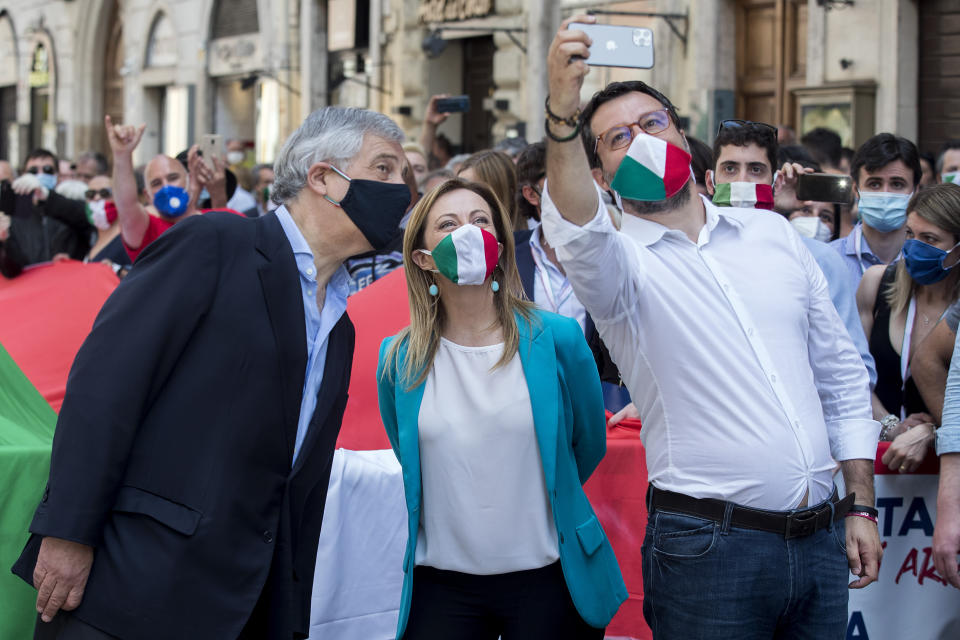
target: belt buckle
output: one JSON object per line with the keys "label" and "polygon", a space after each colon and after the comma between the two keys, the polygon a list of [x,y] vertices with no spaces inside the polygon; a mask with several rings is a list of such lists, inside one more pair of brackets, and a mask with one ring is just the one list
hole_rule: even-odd
{"label": "belt buckle", "polygon": [[814,510],[806,510],[804,511],[791,513],[787,516],[784,535],[785,539],[809,536],[817,530],[818,518],[818,512]]}

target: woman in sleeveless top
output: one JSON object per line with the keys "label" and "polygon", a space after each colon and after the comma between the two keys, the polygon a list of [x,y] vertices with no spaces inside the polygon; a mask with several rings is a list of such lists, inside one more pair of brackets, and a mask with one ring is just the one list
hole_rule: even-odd
{"label": "woman in sleeveless top", "polygon": [[878,265],[866,270],[857,293],[857,302],[870,350],[877,365],[877,382],[873,395],[874,418],[883,422],[888,433],[896,436],[882,461],[892,469],[907,472],[914,470],[932,449],[936,427],[909,373],[910,359],[949,306],[960,297],[960,269],[952,269],[960,253],[960,187],[948,184],[934,186],[914,195],[909,204],[903,258],[890,266]]}

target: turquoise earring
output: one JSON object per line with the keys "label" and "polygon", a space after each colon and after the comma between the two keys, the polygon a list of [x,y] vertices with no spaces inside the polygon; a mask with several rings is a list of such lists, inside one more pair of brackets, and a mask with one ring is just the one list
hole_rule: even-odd
{"label": "turquoise earring", "polygon": [[435,297],[438,295],[439,291],[438,286],[435,284],[431,284],[428,290],[428,291],[430,295]]}
{"label": "turquoise earring", "polygon": [[499,291],[500,287],[499,283],[495,280],[493,280],[491,286],[493,292],[495,292],[495,293]]}

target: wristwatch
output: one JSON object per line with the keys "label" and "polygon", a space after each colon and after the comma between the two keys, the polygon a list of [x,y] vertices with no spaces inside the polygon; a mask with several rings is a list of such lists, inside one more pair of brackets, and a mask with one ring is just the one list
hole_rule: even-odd
{"label": "wristwatch", "polygon": [[900,419],[895,414],[889,414],[880,420],[881,430],[879,436],[879,441],[888,441],[891,433],[900,423]]}

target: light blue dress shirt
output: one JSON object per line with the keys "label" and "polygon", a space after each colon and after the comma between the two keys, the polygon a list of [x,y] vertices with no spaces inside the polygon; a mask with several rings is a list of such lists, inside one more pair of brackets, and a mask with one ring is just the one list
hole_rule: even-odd
{"label": "light blue dress shirt", "polygon": [[936,451],[937,455],[952,453],[960,453],[960,340],[956,340],[947,380],[941,427],[937,430],[936,441]]}
{"label": "light blue dress shirt", "polygon": [[827,282],[831,299],[840,317],[861,357],[869,375],[871,388],[876,386],[877,376],[874,358],[870,352],[867,340],[855,301],[855,289],[851,288],[848,267],[834,249],[823,242],[802,236],[803,242],[814,258],[824,275]]}
{"label": "light blue dress shirt", "polygon": [[[850,280],[854,292],[856,291],[865,270],[874,265],[884,264],[882,260],[873,254],[866,239],[862,235],[862,223],[858,222],[848,236],[833,241],[829,244],[839,255],[845,264],[847,271],[847,276]],[[859,236],[860,242],[860,255],[858,258],[856,240]]]}
{"label": "light blue dress shirt", "polygon": [[317,397],[323,378],[330,332],[346,310],[349,287],[349,278],[343,266],[337,270],[327,285],[323,309],[318,309],[315,296],[318,288],[314,257],[305,238],[285,207],[281,206],[276,210],[276,214],[293,251],[297,265],[303,301],[306,329],[307,361],[293,457],[291,467],[295,463],[307,433],[317,402]]}

